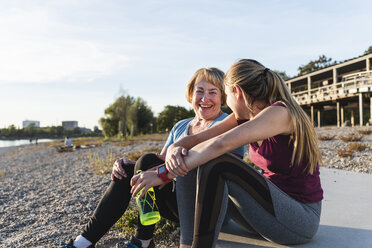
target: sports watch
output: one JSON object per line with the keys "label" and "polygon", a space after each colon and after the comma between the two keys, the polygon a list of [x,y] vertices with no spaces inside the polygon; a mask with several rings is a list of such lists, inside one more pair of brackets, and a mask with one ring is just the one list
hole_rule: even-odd
{"label": "sports watch", "polygon": [[165,164],[160,165],[157,169],[157,174],[161,179],[164,183],[168,183],[172,181],[172,180],[168,178],[167,174],[168,172],[166,168]]}

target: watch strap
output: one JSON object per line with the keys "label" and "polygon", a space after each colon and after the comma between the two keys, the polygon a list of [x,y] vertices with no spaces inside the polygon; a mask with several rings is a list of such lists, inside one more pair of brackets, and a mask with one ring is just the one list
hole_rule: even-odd
{"label": "watch strap", "polygon": [[[158,166],[157,170],[157,174],[161,179],[164,183],[168,183],[172,181],[173,180],[169,179],[167,175],[168,171],[166,168],[165,164],[160,164],[162,165]],[[164,169],[165,169],[163,173],[159,173],[159,169],[160,167],[164,167]]]}

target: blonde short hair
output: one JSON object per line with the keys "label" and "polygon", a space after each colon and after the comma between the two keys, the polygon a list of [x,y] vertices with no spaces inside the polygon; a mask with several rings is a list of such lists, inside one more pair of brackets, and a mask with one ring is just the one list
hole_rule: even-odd
{"label": "blonde short hair", "polygon": [[226,102],[226,95],[224,89],[224,73],[220,70],[216,68],[212,67],[210,68],[203,68],[199,69],[195,72],[190,80],[187,85],[186,90],[186,98],[189,103],[191,103],[194,92],[195,84],[199,83],[199,82],[204,80],[209,83],[217,87],[221,92],[221,105],[224,106]]}

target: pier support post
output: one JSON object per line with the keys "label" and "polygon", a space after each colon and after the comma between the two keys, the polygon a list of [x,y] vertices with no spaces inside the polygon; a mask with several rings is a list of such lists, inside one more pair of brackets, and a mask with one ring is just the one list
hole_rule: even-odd
{"label": "pier support post", "polygon": [[320,109],[318,109],[317,112],[317,117],[318,127],[320,127],[320,122],[321,124],[320,117]]}
{"label": "pier support post", "polygon": [[370,96],[370,117],[369,121],[370,123],[368,124],[372,124],[372,96]]}
{"label": "pier support post", "polygon": [[351,126],[354,127],[354,111],[355,110],[351,109]]}
{"label": "pier support post", "polygon": [[364,117],[363,108],[363,95],[361,92],[359,95],[359,122],[360,126],[363,126],[363,115]]}
{"label": "pier support post", "polygon": [[[315,125],[314,120],[314,106],[312,106],[310,107],[311,111],[311,119],[312,125],[316,126]],[[372,102],[372,97],[371,100]]]}
{"label": "pier support post", "polygon": [[336,107],[337,111],[336,109],[337,113],[337,127],[338,127],[342,126],[340,124],[340,104],[337,100],[336,105]]}
{"label": "pier support post", "polygon": [[338,77],[336,68],[333,68],[333,84],[336,84],[338,81]]}
{"label": "pier support post", "polygon": [[341,106],[341,126],[345,125],[344,124],[344,106]]}
{"label": "pier support post", "polygon": [[311,101],[311,78],[309,75],[307,78],[308,93],[308,103],[312,102]]}

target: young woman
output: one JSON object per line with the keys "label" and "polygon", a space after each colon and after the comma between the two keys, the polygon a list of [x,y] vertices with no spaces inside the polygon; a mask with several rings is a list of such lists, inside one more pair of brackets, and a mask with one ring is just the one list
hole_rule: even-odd
{"label": "young woman", "polygon": [[[117,222],[126,210],[131,198],[130,189],[130,179],[134,176],[134,171],[141,170],[150,170],[156,173],[155,167],[163,162],[169,146],[179,139],[188,135],[192,135],[204,130],[221,121],[229,115],[221,111],[221,105],[225,104],[226,98],[223,81],[224,73],[216,68],[203,68],[196,71],[187,86],[186,91],[187,100],[192,104],[196,117],[183,120],[179,122],[174,126],[160,155],[150,154],[143,155],[136,163],[125,158],[116,161],[113,166],[112,181],[99,203],[93,215],[84,229],[81,235],[63,246],[80,248],[91,247]],[[177,179],[176,184],[176,191],[172,191],[172,184],[167,184],[163,188],[155,187],[156,202],[159,208],[161,216],[173,221],[180,221],[181,233],[181,247],[186,247],[192,245],[193,233],[193,223],[195,208],[196,184],[196,170],[189,172],[187,176]],[[147,226],[143,226],[138,220],[138,226],[136,234],[130,241],[120,242],[116,247],[128,247],[135,248],[148,247],[152,248],[156,246],[152,240],[155,225]],[[241,147],[233,151],[241,157],[244,155],[244,148]],[[179,203],[177,208],[176,195]]]}
{"label": "young woman", "polygon": [[[243,59],[234,64],[227,72],[224,80],[228,106],[235,112],[215,126],[198,134],[189,136],[168,147],[166,162],[169,178],[182,175],[199,166],[197,200],[196,205],[194,238],[192,247],[214,247],[221,227],[221,223],[230,198],[235,211],[238,223],[271,241],[283,244],[298,244],[308,242],[315,234],[319,225],[323,193],[319,176],[319,164],[321,160],[321,154],[318,148],[316,134],[308,117],[291,95],[282,79],[275,73],[254,60]],[[150,172],[144,172],[132,178],[132,191],[134,195],[143,187],[145,192],[149,187],[159,184],[159,180]],[[248,143],[251,161],[262,169],[262,174],[238,158],[222,154]]]}

